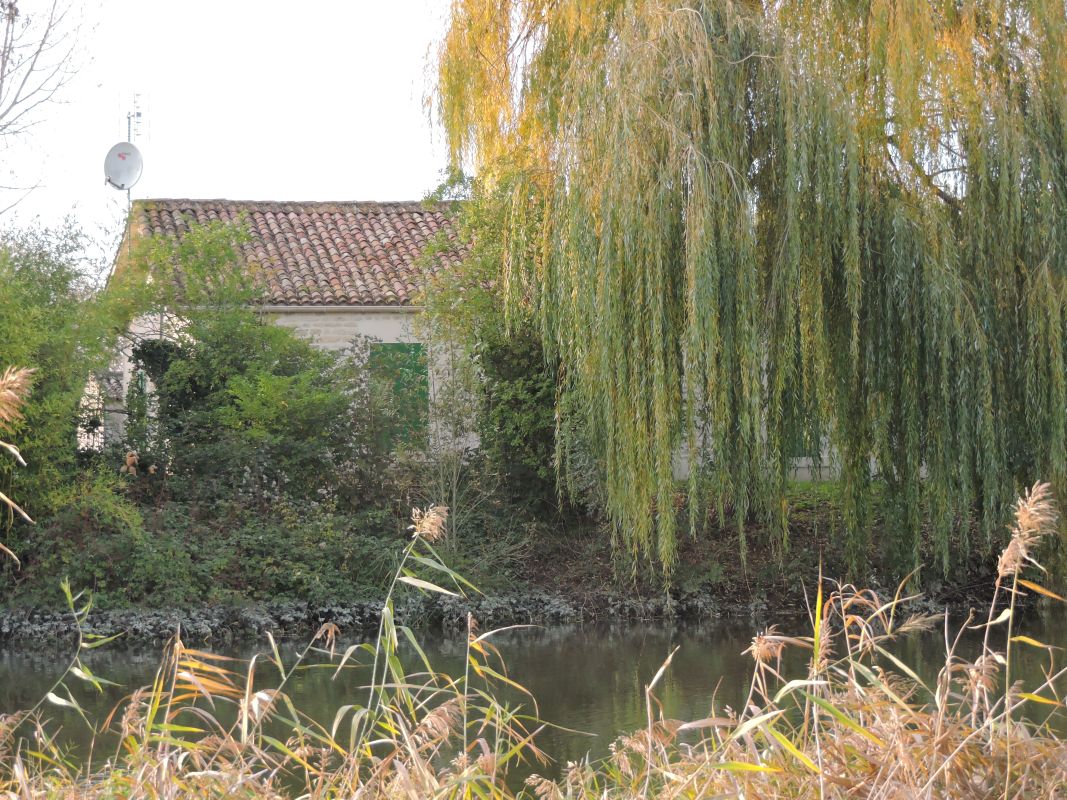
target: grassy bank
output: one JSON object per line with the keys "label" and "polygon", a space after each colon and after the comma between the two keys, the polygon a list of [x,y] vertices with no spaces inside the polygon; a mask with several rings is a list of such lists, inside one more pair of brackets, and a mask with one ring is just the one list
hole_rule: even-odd
{"label": "grassy bank", "polygon": [[[0,598],[10,608],[65,610],[59,582],[66,577],[75,588],[93,591],[99,610],[178,610],[274,605],[322,608],[380,600],[406,544],[406,502],[352,513],[312,507],[301,512],[281,501],[261,510],[223,501],[208,504],[174,501],[128,507],[127,502],[98,502],[115,497],[110,488],[88,494],[93,505],[78,503],[38,525],[18,528],[10,546],[23,558],[20,570],[9,565]],[[633,559],[613,545],[609,527],[596,515],[517,507],[501,496],[484,495],[471,513],[462,508],[443,547],[443,556],[490,598],[557,598],[588,610],[592,616],[610,616],[619,598],[647,600],[649,617],[669,613],[671,607],[760,616],[804,610],[806,589],[815,585],[821,563],[827,574],[848,575],[842,551],[833,544],[842,519],[837,483],[795,483],[790,489],[790,547],[782,552],[756,522],[749,527],[747,559],[740,560],[735,529],[711,516],[701,520],[697,536],[682,540],[675,572],[665,577],[659,564]],[[912,578],[936,604],[986,601],[996,559],[975,556],[957,565],[950,578],[933,569]],[[855,582],[883,591],[894,588],[904,574],[879,553],[876,544],[871,547],[866,574],[850,576]],[[871,541],[877,543],[882,522],[875,519]],[[144,491],[139,485],[122,491]]]}
{"label": "grassy bank", "polygon": [[[509,680],[492,642],[495,631],[483,632],[469,619],[465,674],[441,675],[427,661],[419,672],[405,673],[396,655],[400,642],[418,640],[393,620],[393,592],[402,582],[432,593],[458,592],[470,586],[437,557],[445,526],[440,508],[418,514],[391,585],[376,643],[340,652],[335,645],[336,628],[323,626],[296,663],[285,663],[276,647],[268,658],[240,664],[172,641],[152,685],[132,693],[108,719],[91,722],[119,735],[115,752],[96,752],[88,765],[72,765],[56,742],[51,715],[77,713],[75,686],[100,682],[76,656],[69,671],[36,708],[0,721],[0,791],[13,798],[60,797],[389,797],[600,798],[809,797],[1054,798],[1067,789],[1067,745],[1059,736],[1063,672],[1056,663],[1055,649],[1013,632],[1017,602],[1023,596],[1050,592],[1024,577],[1040,539],[1053,529],[1054,512],[1044,487],[1036,487],[1016,508],[1012,537],[997,566],[994,602],[986,614],[963,625],[984,632],[980,657],[966,662],[954,650],[961,629],[949,628],[946,618],[911,613],[905,589],[888,596],[826,581],[816,583],[807,631],[765,630],[752,639],[753,672],[744,708],[717,707],[704,719],[681,721],[662,717],[656,690],[671,661],[646,679],[647,726],[619,738],[604,761],[566,764],[558,781],[533,776],[519,787],[507,779],[518,761],[545,765],[550,755],[537,749],[537,699],[525,696],[520,706],[496,699],[523,691]],[[313,653],[336,670],[363,669],[366,693],[340,709],[330,724],[315,723],[290,702],[285,689]],[[932,626],[945,626],[945,665],[933,682],[925,682],[893,652],[896,638]],[[1024,688],[1013,681],[1013,665],[1024,653],[1048,660],[1047,680]],[[787,647],[810,653],[805,673],[781,674],[781,656]],[[437,574],[437,584],[416,577],[410,568],[419,564]],[[69,598],[80,621],[83,598]],[[78,652],[99,643],[86,638]],[[275,670],[281,680],[264,681]]]}

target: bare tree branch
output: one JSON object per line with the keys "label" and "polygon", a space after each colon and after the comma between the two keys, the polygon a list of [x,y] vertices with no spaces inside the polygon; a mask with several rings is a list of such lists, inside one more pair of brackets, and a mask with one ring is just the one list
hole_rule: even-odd
{"label": "bare tree branch", "polygon": [[[75,0],[52,0],[29,14],[19,8],[18,0],[0,0],[0,143],[8,144],[41,121],[40,109],[46,104],[56,100],[58,94],[76,74],[75,53],[79,29],[72,10]],[[27,192],[0,210],[1,216],[26,197]]]}
{"label": "bare tree branch", "polygon": [[29,114],[54,97],[74,75],[73,60],[77,27],[69,24],[71,13],[70,6],[58,0],[53,0],[48,9],[40,14],[23,14],[15,0],[0,0],[0,23],[3,27],[3,44],[0,50],[0,136],[16,135],[21,129],[20,125]]}

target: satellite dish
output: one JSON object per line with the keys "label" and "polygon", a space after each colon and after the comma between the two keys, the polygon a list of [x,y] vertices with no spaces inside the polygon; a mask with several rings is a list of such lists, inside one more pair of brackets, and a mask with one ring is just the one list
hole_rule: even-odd
{"label": "satellite dish", "polygon": [[140,152],[131,142],[120,142],[112,147],[107,154],[104,167],[105,171],[106,183],[119,190],[127,190],[136,184],[141,175],[143,168],[143,161]]}

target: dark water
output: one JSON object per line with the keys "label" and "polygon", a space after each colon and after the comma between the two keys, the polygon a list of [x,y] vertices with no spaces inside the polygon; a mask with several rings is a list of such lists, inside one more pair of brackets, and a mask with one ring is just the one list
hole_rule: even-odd
{"label": "dark water", "polygon": [[[646,719],[644,688],[674,647],[679,649],[656,691],[666,717],[687,720],[722,712],[723,706],[739,707],[746,696],[752,672],[752,659],[743,653],[754,633],[752,624],[716,623],[685,625],[647,624],[620,627],[578,626],[506,631],[494,638],[508,666],[510,676],[531,691],[538,701],[542,719],[582,733],[548,728],[537,741],[560,764],[589,755],[604,756],[613,738],[641,727]],[[150,683],[158,665],[160,651],[113,648],[89,653],[86,660],[93,672],[121,685],[99,694],[72,678],[67,682],[90,719],[98,723],[133,689]],[[48,691],[69,660],[69,651],[39,647],[0,651],[0,713],[31,707]],[[299,709],[329,726],[339,706],[366,702],[367,667],[344,671],[335,678],[333,669],[311,668],[296,673],[288,689]],[[944,661],[943,630],[905,637],[892,650],[922,676],[934,677]],[[464,642],[421,633],[420,638],[435,670],[461,676],[463,672]],[[1023,633],[1050,644],[1067,646],[1067,618],[1058,611],[1025,621]],[[62,736],[83,759],[92,733],[74,712],[52,706],[46,713],[63,728]],[[1044,651],[1019,645],[1013,673],[1034,687],[1049,659]],[[784,658],[785,677],[804,677],[807,653],[795,648]],[[259,648],[251,646],[226,654],[244,658],[266,651],[266,642]],[[265,688],[277,676],[270,669],[260,669],[257,688]],[[804,622],[781,626],[783,633],[805,634]],[[975,652],[977,633],[963,643],[962,654]],[[295,658],[295,646],[285,646],[282,653],[288,664]]]}

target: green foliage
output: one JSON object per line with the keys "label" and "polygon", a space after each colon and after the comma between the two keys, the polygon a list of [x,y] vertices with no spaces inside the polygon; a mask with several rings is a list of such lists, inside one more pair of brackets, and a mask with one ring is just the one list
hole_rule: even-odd
{"label": "green foliage", "polygon": [[142,300],[137,290],[117,280],[105,294],[97,290],[93,265],[84,262],[85,237],[70,228],[57,231],[10,232],[0,237],[0,371],[12,365],[35,368],[31,397],[24,410],[24,417],[14,423],[10,437],[17,441],[28,466],[16,469],[12,459],[0,461],[0,491],[18,500],[31,516],[42,517],[63,507],[69,497],[68,490],[78,470],[79,425],[94,426],[101,421],[84,419],[82,401],[91,376],[109,363],[117,336]]}
{"label": "green foliage", "polygon": [[184,332],[186,336],[157,386],[160,431],[167,444],[164,462],[172,477],[174,491],[182,496],[206,499],[242,492],[257,503],[283,495],[309,500],[330,488],[351,448],[354,421],[347,396],[334,379],[336,359],[304,342],[287,329],[261,321],[250,311],[235,309],[224,312],[191,313]]}
{"label": "green foliage", "polygon": [[[1060,0],[963,4],[678,3],[664,0],[476,2],[454,4],[439,63],[439,108],[456,164],[474,163],[488,200],[471,238],[492,240],[503,266],[490,276],[510,313],[530,316],[552,360],[565,368],[561,407],[574,411],[577,433],[592,449],[606,477],[606,503],[628,549],[653,552],[668,569],[676,556],[674,455],[680,446],[711,475],[714,506],[732,509],[745,556],[744,525],[754,516],[786,547],[785,484],[793,452],[826,443],[837,460],[845,489],[841,546],[857,571],[868,554],[870,519],[881,510],[889,521],[881,546],[904,572],[931,557],[945,571],[974,544],[988,555],[1016,486],[1041,475],[1067,487],[1067,64],[1067,21]],[[699,499],[700,476],[692,469],[691,501]],[[874,502],[878,484],[885,488],[883,509]],[[926,519],[933,549],[922,548]]]}
{"label": "green foliage", "polygon": [[[35,525],[20,527],[14,549],[23,554],[23,569],[13,577],[12,596],[23,595],[42,605],[62,605],[58,580],[69,577],[73,585],[82,589],[99,590],[104,600],[124,591],[126,585],[135,586],[141,577],[130,569],[145,543],[144,519],[139,509],[122,495],[119,475],[90,472],[77,477],[66,484],[57,499],[62,508],[50,518]],[[175,560],[173,575],[180,574],[181,563]]]}
{"label": "green foliage", "polygon": [[479,440],[486,459],[499,468],[504,479],[504,488],[516,498],[552,503],[556,495],[556,481],[553,466],[555,454],[555,412],[556,386],[555,375],[548,369],[539,341],[527,331],[504,336],[484,331],[474,348],[474,358],[480,372],[482,402],[478,419]]}
{"label": "green foliage", "polygon": [[[484,187],[455,174],[438,188],[436,196],[463,197],[462,205],[454,207],[453,223],[469,252],[462,266],[429,276],[429,287],[423,299],[427,333],[448,360],[449,395],[438,399],[434,414],[452,425],[460,436],[467,431],[476,431],[483,468],[500,476],[501,492],[519,506],[544,511],[557,505],[558,495],[555,465],[557,458],[557,395],[561,388],[555,372],[547,362],[542,344],[527,309],[510,309],[503,303],[498,276],[504,252],[499,235],[475,235],[476,231],[496,230],[502,219],[498,197],[485,196]],[[582,492],[564,492],[567,499],[587,499]],[[443,240],[440,247],[455,248],[453,240]],[[427,254],[427,263],[432,263],[433,247]]]}
{"label": "green foliage", "polygon": [[[193,228],[179,240],[151,240],[136,253],[135,262],[143,272],[159,277],[155,313],[164,320],[155,332],[137,341],[132,354],[141,373],[155,385],[150,404],[139,398],[136,379],[131,389],[134,404],[126,444],[144,454],[143,441],[151,458],[165,474],[167,497],[204,503],[236,501],[264,512],[276,502],[301,502],[356,510],[380,500],[379,490],[392,445],[416,425],[418,364],[387,362],[390,369],[374,369],[375,344],[360,340],[341,354],[324,351],[255,310],[247,276],[234,268],[242,238],[240,227],[212,225]],[[155,405],[153,424],[141,423],[142,409]],[[142,428],[159,430],[155,437],[144,436]]]}
{"label": "green foliage", "polygon": [[286,601],[308,602],[322,605],[364,598],[381,591],[404,544],[403,525],[389,510],[342,515],[277,506],[268,516],[231,505],[208,512],[193,504],[171,501],[156,511],[143,514],[115,491],[112,478],[83,489],[76,504],[29,533],[21,548],[30,555],[8,598],[12,602],[42,606],[62,605],[56,576],[67,576],[73,586],[91,589],[100,607],[189,608],[207,604]]}
{"label": "green foliage", "polygon": [[125,402],[126,419],[125,424],[125,435],[130,447],[139,453],[147,453],[155,442],[153,421],[150,417],[150,400],[146,373],[142,368],[133,373],[126,393]]}

